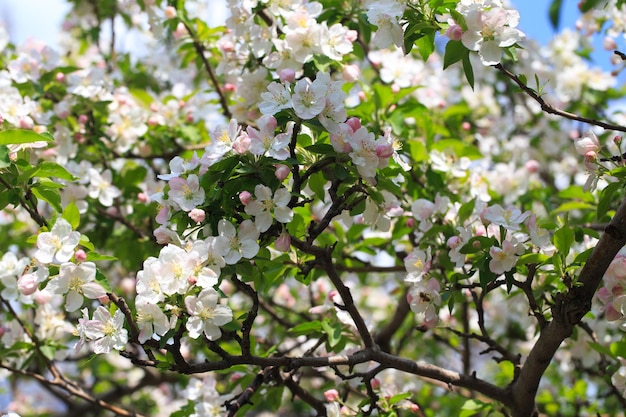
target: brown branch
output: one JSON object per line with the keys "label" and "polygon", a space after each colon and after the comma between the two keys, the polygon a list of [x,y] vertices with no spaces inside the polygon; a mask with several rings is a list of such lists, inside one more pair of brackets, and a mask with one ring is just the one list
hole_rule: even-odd
{"label": "brown branch", "polygon": [[526,361],[522,366],[519,377],[511,387],[512,393],[512,417],[527,417],[532,415],[535,409],[535,396],[542,376],[562,342],[572,334],[573,328],[591,308],[591,302],[604,274],[617,253],[626,243],[626,198],[621,204],[580,273],[577,286],[573,286],[567,293],[557,295],[552,311],[553,319],[541,332]]}
{"label": "brown branch", "polygon": [[548,103],[535,91],[526,85],[519,77],[508,70],[500,63],[494,66],[497,69],[503,74],[517,84],[519,88],[523,90],[526,94],[536,101],[541,107],[542,111],[568,119],[582,122],[601,127],[605,129],[610,130],[626,132],[626,127],[621,126],[577,115],[557,108]]}
{"label": "brown branch", "polygon": [[133,411],[127,410],[111,404],[99,398],[95,397],[73,383],[68,382],[64,377],[56,376],[52,379],[47,379],[43,376],[39,374],[25,370],[18,369],[0,362],[0,367],[7,370],[12,373],[29,377],[34,379],[41,383],[52,387],[56,387],[62,389],[71,395],[84,400],[92,404],[112,412],[119,416],[126,417],[143,417],[143,415]]}

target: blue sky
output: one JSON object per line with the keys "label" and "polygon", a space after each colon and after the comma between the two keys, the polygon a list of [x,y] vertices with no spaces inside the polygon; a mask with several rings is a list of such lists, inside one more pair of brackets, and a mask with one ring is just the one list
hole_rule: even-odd
{"label": "blue sky", "polygon": [[[538,40],[540,44],[547,44],[555,33],[549,20],[548,11],[552,0],[511,0],[512,5],[520,12],[520,23],[519,28],[526,33],[527,37]],[[560,30],[566,27],[573,28],[580,15],[578,8],[578,0],[563,0],[563,5],[560,18]],[[613,70],[610,60],[613,51],[605,51],[602,47],[602,43],[603,37],[596,35],[593,44],[595,49],[592,58],[595,64],[607,70]],[[626,48],[623,39],[616,39],[618,46],[622,51],[626,52]]]}

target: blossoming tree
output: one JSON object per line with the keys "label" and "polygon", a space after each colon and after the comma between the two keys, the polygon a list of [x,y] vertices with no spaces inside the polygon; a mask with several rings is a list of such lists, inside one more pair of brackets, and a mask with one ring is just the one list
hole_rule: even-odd
{"label": "blossoming tree", "polygon": [[[626,235],[625,166],[621,135],[626,129],[626,115],[610,102],[626,94],[615,79],[624,67],[621,53],[615,54],[612,74],[589,66],[589,37],[602,35],[609,50],[625,32],[626,6],[622,0],[582,1],[577,31],[564,30],[545,48],[527,39],[517,26],[521,16],[499,0],[228,0],[230,14],[224,26],[208,27],[203,2],[192,0],[73,0],[60,50],[33,43],[14,45],[0,32],[0,210],[0,369],[7,381],[8,415],[232,416],[257,414],[343,416],[530,415],[618,415],[626,406]],[[561,1],[550,9],[556,26]]]}

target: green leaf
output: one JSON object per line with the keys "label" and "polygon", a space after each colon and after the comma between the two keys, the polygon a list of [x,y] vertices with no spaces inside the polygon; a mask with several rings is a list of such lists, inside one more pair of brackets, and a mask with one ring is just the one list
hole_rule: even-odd
{"label": "green leaf", "polygon": [[71,181],[77,178],[73,175],[62,166],[56,163],[48,161],[43,161],[37,165],[37,171],[33,176],[48,178],[53,177],[66,180]]}
{"label": "green leaf", "polygon": [[465,54],[462,59],[463,69],[467,80],[473,91],[474,87],[474,75],[473,70],[469,56],[469,53]]}
{"label": "green leaf", "polygon": [[44,201],[50,204],[53,209],[58,212],[62,212],[61,197],[59,190],[55,188],[48,186],[43,182],[35,183],[31,188],[32,193],[40,200]]}
{"label": "green leaf", "polygon": [[308,184],[311,189],[315,194],[316,198],[322,201],[326,200],[325,199],[325,189],[324,187],[327,182],[326,178],[324,177],[323,172],[319,171],[312,174],[309,178]]}
{"label": "green leaf", "polygon": [[542,264],[548,261],[550,257],[544,254],[540,253],[528,253],[530,254],[525,254],[520,257],[517,262],[516,265],[538,264]]}
{"label": "green leaf", "polygon": [[308,146],[306,146],[305,149],[310,152],[320,154],[335,154],[337,153],[334,149],[332,145],[324,143],[318,143]]}
{"label": "green leaf", "polygon": [[322,322],[317,320],[313,320],[313,321],[302,323],[291,328],[287,331],[291,334],[297,336],[302,335],[310,335],[322,331]]}
{"label": "green leaf", "polygon": [[73,230],[77,229],[80,223],[80,214],[78,209],[74,202],[70,202],[63,211],[62,217],[69,222]]}
{"label": "green leaf", "polygon": [[429,33],[417,39],[414,43],[418,50],[423,60],[427,61],[430,55],[434,52],[435,48],[435,33]]}
{"label": "green leaf", "polygon": [[50,135],[43,135],[36,133],[32,130],[18,129],[11,129],[13,130],[0,131],[0,145],[19,144],[31,143],[40,142],[54,142]]}
{"label": "green leaf", "polygon": [[117,257],[112,256],[108,255],[104,255],[94,251],[91,251],[87,254],[86,261],[114,261],[118,259]]}
{"label": "green leaf", "polygon": [[468,49],[463,45],[461,41],[449,40],[445,47],[443,66],[444,70],[453,64],[462,60],[464,56],[468,55]]}
{"label": "green leaf", "polygon": [[571,246],[575,239],[575,234],[571,227],[565,225],[554,233],[553,238],[553,243],[556,248],[563,256],[567,256],[570,250]]}
{"label": "green leaf", "polygon": [[612,353],[614,357],[619,357],[626,358],[626,341],[619,341],[617,342],[613,342],[610,346],[610,350]]}
{"label": "green leaf", "polygon": [[8,147],[5,145],[0,145],[0,169],[6,168],[6,167],[10,166],[11,162],[9,155],[10,153]]}
{"label": "green leaf", "polygon": [[95,280],[106,290],[107,293],[113,292],[107,278],[101,273],[99,269],[97,269],[96,272],[96,276]]}
{"label": "green leaf", "polygon": [[549,8],[549,18],[551,23],[554,30],[557,30],[559,26],[560,20],[560,16],[562,5],[562,0],[553,0]]}
{"label": "green leaf", "polygon": [[613,196],[617,190],[619,190],[623,185],[619,182],[615,182],[607,185],[600,193],[600,195],[597,210],[597,218],[599,222],[605,216],[614,200]]}
{"label": "green leaf", "polygon": [[611,349],[598,343],[592,342],[588,342],[589,346],[596,351],[601,354],[607,355],[607,356],[611,357],[615,357],[615,356],[611,350]]}

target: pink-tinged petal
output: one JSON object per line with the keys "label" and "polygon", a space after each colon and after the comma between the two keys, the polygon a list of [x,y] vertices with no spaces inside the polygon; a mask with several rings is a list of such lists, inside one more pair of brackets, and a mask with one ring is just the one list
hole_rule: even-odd
{"label": "pink-tinged petal", "polygon": [[86,298],[95,299],[106,296],[107,292],[99,283],[95,282],[90,282],[90,283],[83,284],[81,288]]}

